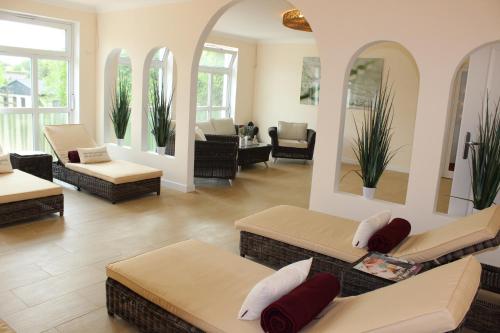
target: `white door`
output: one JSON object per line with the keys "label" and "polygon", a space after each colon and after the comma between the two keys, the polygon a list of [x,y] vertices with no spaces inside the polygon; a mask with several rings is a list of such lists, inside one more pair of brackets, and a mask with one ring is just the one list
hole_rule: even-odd
{"label": "white door", "polygon": [[[489,91],[490,98],[490,102],[497,101],[500,96],[500,43],[484,47],[473,53],[470,56],[466,90],[464,102],[455,164],[449,209],[449,214],[456,216],[464,216],[471,212],[472,208],[472,202],[458,198],[472,199],[470,168],[470,152],[468,158],[464,158],[464,153],[467,140],[467,133],[470,133],[470,140],[472,141],[476,138],[479,114],[482,112],[482,106],[485,99],[486,92]],[[495,202],[499,203],[499,196]]]}

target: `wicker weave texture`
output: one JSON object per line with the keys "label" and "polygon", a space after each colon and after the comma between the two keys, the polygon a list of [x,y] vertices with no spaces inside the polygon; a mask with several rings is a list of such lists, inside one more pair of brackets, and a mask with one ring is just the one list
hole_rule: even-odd
{"label": "wicker weave texture", "polygon": [[20,155],[13,152],[10,156],[12,167],[46,180],[53,181],[52,166],[52,156],[47,154],[31,155]]}
{"label": "wicker weave texture", "polygon": [[63,195],[56,195],[47,197],[34,199],[2,204],[0,204],[0,224],[7,224],[39,217],[50,214],[59,213],[62,217],[64,213],[64,199]]}
{"label": "wicker weave texture", "polygon": [[244,166],[252,164],[259,163],[268,162],[269,158],[272,147],[270,144],[265,146],[258,146],[241,149],[241,147],[238,151],[238,166]]}
{"label": "wicker weave texture", "polygon": [[71,170],[58,163],[53,163],[53,172],[55,178],[75,186],[79,189],[85,190],[91,193],[102,197],[109,200],[114,203],[124,200],[133,198],[150,193],[157,193],[159,196],[161,189],[160,178],[154,178],[140,181],[121,184],[116,184]]}
{"label": "wicker weave texture", "polygon": [[141,332],[156,333],[203,333],[203,331],[195,327],[153,303],[145,299],[113,279],[108,278],[106,282],[106,299],[108,314],[118,316],[139,328]]}
{"label": "wicker weave texture", "polygon": [[316,133],[314,130],[310,129],[307,130],[307,134],[308,148],[295,148],[279,146],[277,127],[270,127],[268,131],[272,144],[272,157],[277,158],[284,158],[297,159],[312,160],[313,158],[315,146],[316,137]]}

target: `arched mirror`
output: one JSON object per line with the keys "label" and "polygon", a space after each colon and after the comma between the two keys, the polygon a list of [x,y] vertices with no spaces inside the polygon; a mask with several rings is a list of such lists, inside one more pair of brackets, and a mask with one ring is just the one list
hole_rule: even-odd
{"label": "arched mirror", "polygon": [[406,48],[396,42],[378,42],[365,47],[353,61],[348,73],[348,82],[345,94],[346,98],[345,115],[341,156],[341,174],[338,180],[338,191],[364,196],[368,199],[377,199],[402,204],[406,203],[406,195],[410,170],[419,85],[419,73],[415,60]]}
{"label": "arched mirror", "polygon": [[166,47],[162,47],[151,51],[146,60],[144,71],[144,90],[143,95],[144,101],[143,124],[143,150],[175,156],[175,117],[173,104],[174,82],[174,57],[172,52]]}
{"label": "arched mirror", "polygon": [[500,113],[499,109],[500,95],[500,41],[482,47],[468,54],[458,68],[452,83],[449,106],[448,129],[443,152],[443,161],[436,205],[436,212],[459,216],[469,215],[474,210],[481,210],[500,203],[498,192],[500,184]]}

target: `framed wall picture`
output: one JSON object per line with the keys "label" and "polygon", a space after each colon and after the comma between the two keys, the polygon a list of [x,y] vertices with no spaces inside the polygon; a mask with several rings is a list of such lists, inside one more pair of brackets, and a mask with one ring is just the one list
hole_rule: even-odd
{"label": "framed wall picture", "polygon": [[300,104],[311,105],[319,105],[320,84],[321,72],[320,57],[303,57],[303,65],[301,85],[300,100]]}
{"label": "framed wall picture", "polygon": [[384,66],[384,59],[378,58],[358,58],[355,62],[350,73],[350,76],[348,89],[347,108],[365,108],[366,105],[369,104],[376,93],[379,89],[382,81]]}

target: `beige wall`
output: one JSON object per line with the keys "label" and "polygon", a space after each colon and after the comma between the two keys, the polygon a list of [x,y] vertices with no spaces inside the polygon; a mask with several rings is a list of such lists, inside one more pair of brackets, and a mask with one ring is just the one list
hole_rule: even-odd
{"label": "beige wall", "polygon": [[235,124],[245,124],[252,120],[252,115],[254,100],[254,81],[256,61],[257,43],[253,41],[235,37],[222,35],[218,33],[211,33],[207,41],[208,42],[233,47],[238,49],[237,85],[235,111]]}
{"label": "beige wall", "polygon": [[[397,43],[385,42],[383,43],[378,43],[369,47],[359,55],[363,58],[384,58],[384,72],[389,74],[389,84],[393,85],[395,95],[394,104],[393,138],[391,148],[398,151],[389,165],[387,169],[408,173],[410,169],[415,122],[416,117],[419,85],[419,74],[417,66],[411,54],[403,47]],[[357,163],[352,148],[353,140],[356,136],[355,123],[361,124],[364,116],[364,110],[360,109],[348,109],[346,113],[345,122],[342,157],[342,161],[350,163]]]}
{"label": "beige wall", "polygon": [[79,116],[79,121],[86,126],[91,133],[95,136],[96,132],[95,126],[96,122],[96,89],[95,85],[96,79],[96,48],[97,14],[83,11],[58,7],[40,3],[35,1],[25,0],[2,0],[0,3],[0,9],[64,20],[75,23],[79,37],[79,44],[78,51],[75,55],[75,62],[79,70],[75,79],[76,89],[79,93],[76,105]]}
{"label": "beige wall", "polygon": [[315,43],[301,44],[259,43],[257,50],[257,63],[255,81],[255,101],[253,109],[253,117],[255,122],[260,128],[260,140],[271,143],[267,128],[278,125],[278,121],[299,122],[307,122],[309,128],[316,129],[316,123],[318,107],[300,104],[300,94],[303,57],[318,57],[318,51]]}

